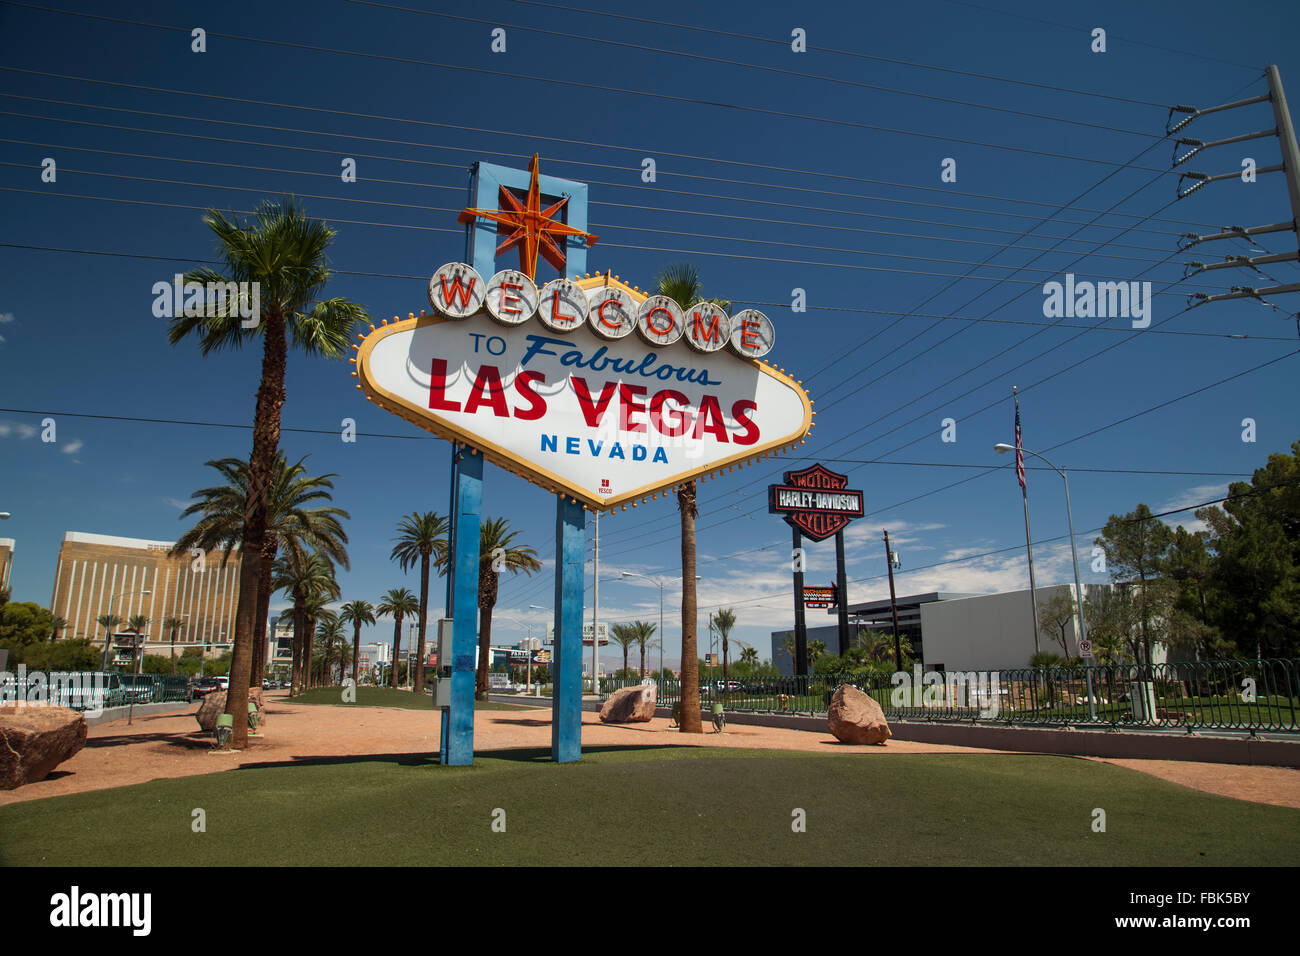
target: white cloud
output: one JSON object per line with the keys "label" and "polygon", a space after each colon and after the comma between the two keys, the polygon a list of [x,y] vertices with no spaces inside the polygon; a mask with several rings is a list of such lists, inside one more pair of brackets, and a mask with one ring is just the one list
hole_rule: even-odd
{"label": "white cloud", "polygon": [[60,450],[62,453],[71,455],[76,453],[84,446],[84,442],[78,439],[64,444]]}
{"label": "white cloud", "polygon": [[0,438],[5,438],[15,435],[21,439],[25,439],[33,437],[37,434],[37,429],[33,426],[23,423],[4,420],[0,420]]}
{"label": "white cloud", "polygon": [[164,499],[167,504],[179,510],[183,510],[189,507],[190,502],[177,499],[170,497]]}
{"label": "white cloud", "polygon": [[11,311],[6,313],[0,313],[0,324],[7,324],[13,322],[15,317]]}
{"label": "white cloud", "polygon": [[[1156,513],[1166,512],[1201,504],[1227,494],[1228,490],[1226,484],[1207,484],[1192,487],[1152,509]],[[1178,514],[1169,515],[1161,520],[1171,527],[1181,525],[1188,531],[1193,533],[1208,530],[1208,526],[1197,518],[1193,511],[1184,511]]]}

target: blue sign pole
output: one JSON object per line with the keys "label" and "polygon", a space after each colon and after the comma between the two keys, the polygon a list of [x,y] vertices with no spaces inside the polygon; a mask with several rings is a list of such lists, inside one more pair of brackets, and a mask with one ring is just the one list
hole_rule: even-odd
{"label": "blue sign pole", "polygon": [[451,705],[442,712],[440,761],[443,765],[472,766],[475,680],[475,651],[477,643],[478,579],[479,570],[483,456],[467,446],[453,449],[451,523],[449,542],[452,552],[447,585],[447,614],[453,620],[451,698]]}
{"label": "blue sign pole", "polygon": [[561,495],[557,495],[556,544],[557,563],[555,581],[553,691],[552,755],[555,762],[575,762],[581,759],[582,623],[585,580],[584,571],[585,547],[585,511],[583,506]]}

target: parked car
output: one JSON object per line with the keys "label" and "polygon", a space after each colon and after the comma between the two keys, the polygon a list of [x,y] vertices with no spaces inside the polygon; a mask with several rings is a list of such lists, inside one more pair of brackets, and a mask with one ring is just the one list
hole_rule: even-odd
{"label": "parked car", "polygon": [[204,678],[196,681],[191,688],[192,699],[196,700],[200,699],[213,692],[227,689],[217,678]]}

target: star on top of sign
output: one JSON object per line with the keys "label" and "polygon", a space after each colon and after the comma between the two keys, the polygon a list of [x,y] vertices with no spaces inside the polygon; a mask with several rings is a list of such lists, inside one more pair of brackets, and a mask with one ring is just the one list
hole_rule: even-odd
{"label": "star on top of sign", "polygon": [[589,248],[599,237],[567,225],[555,218],[568,202],[568,197],[562,198],[545,209],[541,209],[541,193],[539,183],[539,154],[534,154],[529,166],[530,184],[524,204],[504,185],[499,190],[499,210],[468,208],[459,213],[458,221],[466,225],[480,217],[510,228],[496,250],[497,257],[514,248],[519,249],[520,271],[535,280],[539,253],[562,274],[565,270],[566,256],[563,241],[568,237],[584,237]]}

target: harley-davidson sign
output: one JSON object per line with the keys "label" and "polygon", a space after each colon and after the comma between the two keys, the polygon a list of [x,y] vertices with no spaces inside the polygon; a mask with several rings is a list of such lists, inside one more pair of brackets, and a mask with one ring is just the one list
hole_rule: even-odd
{"label": "harley-davidson sign", "polygon": [[822,541],[847,527],[851,520],[864,515],[862,491],[847,489],[848,476],[832,472],[819,463],[801,471],[792,471],[784,473],[784,484],[769,486],[769,513],[783,516],[787,522],[812,541]]}
{"label": "harley-davidson sign", "polygon": [[364,337],[355,360],[359,385],[376,404],[445,438],[475,447],[489,460],[555,492],[569,495],[591,508],[605,510],[676,486],[692,478],[736,466],[800,442],[812,426],[811,402],[797,382],[759,358],[771,348],[774,332],[770,319],[753,309],[728,317],[718,306],[702,302],[683,311],[674,300],[641,292],[610,275],[555,279],[539,289],[522,271],[504,270],[485,281],[468,263],[449,263],[433,274],[428,295],[436,313],[385,324]]}

